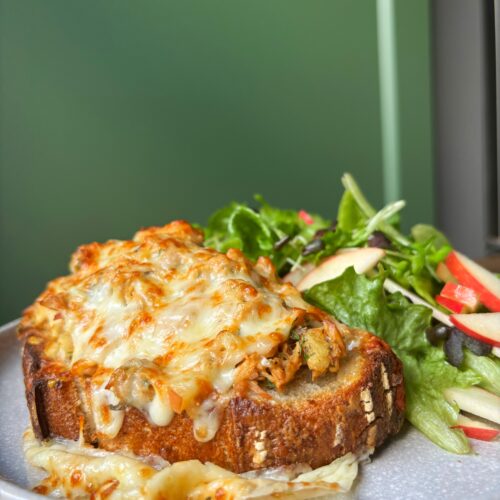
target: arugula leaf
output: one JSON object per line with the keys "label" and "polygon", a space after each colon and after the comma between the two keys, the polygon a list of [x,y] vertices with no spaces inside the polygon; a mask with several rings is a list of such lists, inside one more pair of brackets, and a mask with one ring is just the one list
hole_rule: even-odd
{"label": "arugula leaf", "polygon": [[345,271],[343,275],[333,280],[316,285],[305,292],[305,299],[318,306],[350,326],[365,329],[386,340],[403,362],[407,399],[407,419],[434,442],[449,451],[456,453],[466,453],[470,451],[469,443],[462,431],[450,428],[456,421],[458,410],[444,399],[443,389],[450,387],[468,387],[482,382],[482,378],[470,369],[458,370],[446,361],[443,350],[432,346],[425,340],[425,329],[430,325],[432,313],[429,308],[411,303],[399,293],[389,295],[385,295],[383,287],[384,275],[379,275],[371,279],[363,275],[357,275],[352,267]]}
{"label": "arugula leaf", "polygon": [[417,293],[421,297],[432,305],[436,305],[434,297],[437,293],[436,286],[428,272],[421,270],[419,274],[409,274],[407,277],[408,282]]}
{"label": "arugula leaf", "polygon": [[[391,203],[377,212],[367,200],[352,176],[346,174],[341,178],[345,188],[338,210],[336,229],[327,231],[318,237],[317,230],[331,228],[330,221],[312,213],[313,224],[306,224],[298,215],[297,211],[279,209],[271,206],[259,195],[254,196],[261,208],[257,211],[252,210],[245,204],[232,203],[214,214],[205,229],[206,245],[224,251],[232,247],[239,248],[250,258],[255,260],[260,256],[268,256],[272,260],[280,275],[284,275],[291,267],[306,262],[317,262],[344,247],[358,247],[367,245],[370,237],[376,231],[381,231],[390,239],[392,246],[386,252],[386,256],[383,260],[383,267],[392,279],[404,287],[414,291],[433,306],[437,306],[434,298],[440,291],[442,284],[435,272],[436,265],[445,259],[451,248],[445,236],[431,225],[417,224],[412,229],[412,238],[407,238],[398,230],[399,212],[405,205],[402,201]],[[319,237],[322,249],[309,255],[302,255],[307,244]],[[283,245],[277,243],[285,240]]]}
{"label": "arugula leaf", "polygon": [[[375,216],[376,212],[375,210],[365,197],[353,177],[348,172],[342,176],[341,181],[346,191],[349,191],[356,202],[360,210],[364,213],[366,217],[370,218]],[[383,224],[379,229],[383,232],[393,241],[404,247],[409,245],[410,241],[399,232],[391,223],[397,223],[399,219],[394,217],[395,213],[390,215],[389,222]]]}
{"label": "arugula leaf", "polygon": [[439,262],[443,261],[451,250],[450,243],[442,233],[432,226],[427,224],[416,224],[411,231],[411,238],[404,237],[397,228],[398,222],[398,202],[392,203],[377,213],[366,199],[361,190],[350,174],[345,174],[342,179],[345,190],[339,210],[345,220],[344,229],[351,231],[354,243],[347,246],[357,246],[365,244],[367,240],[360,237],[356,239],[355,235],[364,229],[366,239],[375,228],[381,231],[391,240],[392,248],[387,251],[387,255],[384,259],[384,263],[392,278],[402,286],[406,288],[412,288],[415,292],[432,305],[436,306],[434,296],[440,292],[441,282],[435,273],[435,268]]}

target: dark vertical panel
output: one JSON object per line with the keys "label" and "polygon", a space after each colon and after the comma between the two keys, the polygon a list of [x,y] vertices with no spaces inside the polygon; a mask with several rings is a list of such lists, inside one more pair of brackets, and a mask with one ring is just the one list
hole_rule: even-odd
{"label": "dark vertical panel", "polygon": [[483,255],[486,250],[486,242],[491,222],[491,173],[494,166],[494,129],[491,125],[490,114],[495,108],[492,98],[489,68],[488,24],[493,21],[487,1],[471,2],[467,0],[436,0],[433,4],[434,91],[436,134],[436,156],[437,216],[439,225],[446,231],[457,248],[475,257]]}
{"label": "dark vertical panel", "polygon": [[492,34],[489,36],[494,39],[494,44],[492,50],[492,56],[494,63],[494,73],[492,76],[495,80],[496,117],[495,123],[496,129],[496,166],[495,173],[496,181],[494,187],[494,200],[493,207],[494,217],[492,217],[492,242],[494,247],[498,250],[500,249],[500,153],[499,149],[500,139],[500,0],[495,0],[494,4],[490,7],[494,10],[494,25],[492,22]]}

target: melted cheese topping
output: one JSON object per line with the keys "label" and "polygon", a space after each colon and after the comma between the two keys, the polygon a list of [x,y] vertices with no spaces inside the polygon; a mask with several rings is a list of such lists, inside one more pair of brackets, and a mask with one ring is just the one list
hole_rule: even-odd
{"label": "melted cheese topping", "polygon": [[167,425],[175,413],[186,411],[193,420],[194,436],[200,441],[209,441],[218,429],[221,404],[234,386],[238,365],[253,353],[266,362],[288,338],[292,329],[306,323],[333,325],[327,315],[305,302],[294,287],[279,280],[270,261],[262,257],[254,266],[239,250],[230,249],[226,255],[202,246],[203,235],[184,221],[177,221],[162,227],[142,230],[130,241],[112,241],[102,244],[94,243],[80,247],[71,259],[71,275],[55,279],[25,313],[20,326],[20,335],[42,337],[47,357],[66,369],[91,379],[91,411],[98,434],[113,438],[120,430],[124,416],[123,405],[138,407],[156,425]]}
{"label": "melted cheese topping", "polygon": [[331,497],[350,490],[358,471],[358,459],[350,453],[321,468],[301,474],[294,474],[291,470],[286,478],[280,479],[284,474],[278,469],[261,472],[260,478],[254,474],[238,475],[210,463],[203,464],[195,459],[170,465],[160,461],[153,465],[131,455],[126,456],[97,450],[87,446],[79,446],[73,443],[52,443],[38,444],[30,430],[25,433],[25,453],[29,463],[46,471],[50,475],[34,490],[39,493],[72,498],[118,499],[123,498],[135,499],[204,500],[208,498],[226,499],[287,498],[316,498],[326,496]]}

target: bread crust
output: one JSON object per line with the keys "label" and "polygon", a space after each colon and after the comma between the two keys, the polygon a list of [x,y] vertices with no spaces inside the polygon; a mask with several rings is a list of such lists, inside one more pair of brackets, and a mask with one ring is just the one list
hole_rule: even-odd
{"label": "bread crust", "polygon": [[[296,395],[288,396],[275,393],[271,399],[233,397],[226,403],[218,432],[211,441],[200,443],[194,437],[191,419],[185,413],[176,415],[168,426],[160,427],[151,424],[139,410],[127,406],[122,427],[115,438],[100,437],[95,430],[85,403],[86,378],[74,376],[68,372],[50,370],[50,360],[45,359],[43,347],[36,336],[24,336],[23,365],[27,402],[35,435],[40,439],[59,437],[75,440],[82,434],[85,441],[110,451],[126,450],[142,456],[158,455],[171,462],[192,459],[211,462],[237,473],[264,468],[305,462],[314,468],[327,464],[348,452],[363,452],[379,445],[389,436],[399,431],[404,421],[404,389],[401,363],[386,343],[371,334],[357,331],[356,336],[358,345],[347,357],[339,374],[331,376],[331,382],[317,385],[305,380],[311,375],[303,372],[301,380],[294,381]],[[301,388],[306,386],[309,392],[301,393]]]}

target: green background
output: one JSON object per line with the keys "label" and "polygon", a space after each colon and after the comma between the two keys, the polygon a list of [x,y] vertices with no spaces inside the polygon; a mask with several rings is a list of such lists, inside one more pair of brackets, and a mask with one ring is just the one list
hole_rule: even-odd
{"label": "green background", "polygon": [[[35,298],[49,279],[66,272],[69,256],[79,243],[129,237],[137,228],[181,218],[203,223],[213,210],[233,199],[251,201],[253,193],[261,193],[272,203],[283,207],[304,208],[334,217],[341,191],[340,176],[345,170],[353,173],[372,202],[378,206],[384,203],[376,4],[375,0],[283,1],[67,1],[0,1],[0,323],[13,319]],[[405,215],[406,224],[433,219],[428,1],[397,2],[396,16],[401,194],[410,203]]]}

